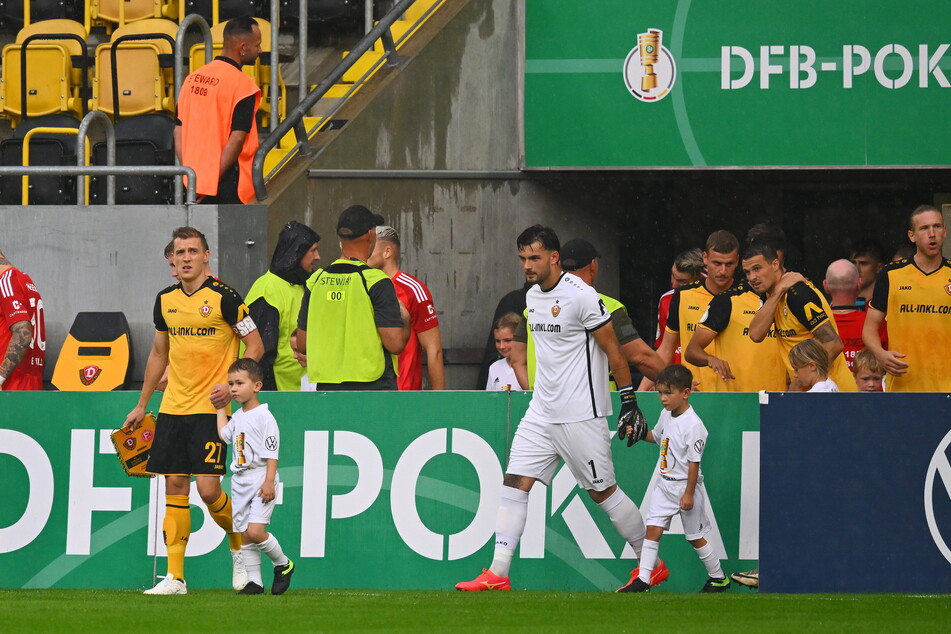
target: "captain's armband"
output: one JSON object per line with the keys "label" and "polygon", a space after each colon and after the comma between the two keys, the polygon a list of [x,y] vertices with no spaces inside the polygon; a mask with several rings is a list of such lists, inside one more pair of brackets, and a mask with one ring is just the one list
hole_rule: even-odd
{"label": "captain's armband", "polygon": [[248,335],[258,328],[249,314],[248,316],[238,322],[232,327],[234,332],[240,337],[242,338]]}

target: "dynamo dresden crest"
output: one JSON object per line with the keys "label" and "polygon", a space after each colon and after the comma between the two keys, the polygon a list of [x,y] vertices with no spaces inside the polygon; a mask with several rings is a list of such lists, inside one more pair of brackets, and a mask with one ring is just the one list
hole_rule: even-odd
{"label": "dynamo dresden crest", "polygon": [[951,295],[951,284],[947,284],[944,288],[949,295]]}
{"label": "dynamo dresden crest", "polygon": [[202,317],[208,317],[212,311],[212,307],[206,303],[200,307],[199,311]]}
{"label": "dynamo dresden crest", "polygon": [[631,50],[624,63],[623,72],[626,85],[633,96],[642,101],[649,102],[659,101],[669,94],[676,81],[676,64],[671,53],[663,44],[663,31],[651,28],[647,32],[638,34],[638,45]]}
{"label": "dynamo dresden crest", "polygon": [[88,386],[97,380],[100,375],[102,370],[98,366],[90,365],[79,370],[80,379],[83,385]]}
{"label": "dynamo dresden crest", "polygon": [[557,317],[560,313],[562,308],[558,305],[556,304],[551,307],[551,313],[553,317]]}

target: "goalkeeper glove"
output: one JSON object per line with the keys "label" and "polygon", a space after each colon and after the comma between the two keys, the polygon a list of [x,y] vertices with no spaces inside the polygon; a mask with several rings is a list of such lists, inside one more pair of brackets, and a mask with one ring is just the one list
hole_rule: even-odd
{"label": "goalkeeper glove", "polygon": [[620,389],[621,408],[618,420],[618,435],[619,439],[627,438],[627,447],[631,446],[645,437],[648,431],[646,421],[637,404],[635,392],[632,386]]}

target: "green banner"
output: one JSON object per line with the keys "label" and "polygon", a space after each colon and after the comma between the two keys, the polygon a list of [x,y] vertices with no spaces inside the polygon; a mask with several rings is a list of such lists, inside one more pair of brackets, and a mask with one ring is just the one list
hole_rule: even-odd
{"label": "green banner", "polygon": [[[269,529],[298,566],[293,585],[310,588],[451,589],[456,582],[474,577],[491,562],[496,511],[507,448],[530,394],[519,392],[442,392],[438,393],[272,393],[262,395],[281,425],[282,443],[279,471],[284,487]],[[160,479],[127,478],[121,470],[108,437],[135,403],[135,393],[0,393],[0,469],[7,492],[0,510],[0,588],[146,588],[166,569],[160,529],[164,502]],[[562,467],[549,487],[537,486],[531,497],[528,523],[512,571],[513,588],[610,591],[625,582],[635,562],[606,517]],[[703,467],[715,528],[708,538],[718,550],[727,571],[747,569],[757,556],[759,408],[755,394],[697,394],[690,398],[710,431]],[[210,519],[193,490],[192,529],[185,566],[191,588],[230,588],[230,558],[223,532]],[[619,484],[640,507],[656,470],[657,446],[643,443],[629,449],[617,440],[614,449]],[[661,543],[661,555],[671,570],[669,591],[697,592],[706,578],[703,567],[675,525]],[[655,393],[638,399],[650,421],[655,421],[660,409]]]}
{"label": "green banner", "polygon": [[951,58],[946,25],[951,17],[951,4],[937,0],[922,0],[911,5],[883,0],[804,0],[757,3],[735,0],[680,0],[669,2],[623,1],[525,0],[524,148],[526,167],[899,166],[946,165],[950,138],[942,119],[951,86]]}

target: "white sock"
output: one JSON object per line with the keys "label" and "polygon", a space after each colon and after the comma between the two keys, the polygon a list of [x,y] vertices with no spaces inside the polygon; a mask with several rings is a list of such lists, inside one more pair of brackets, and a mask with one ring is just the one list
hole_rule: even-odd
{"label": "white sock", "polygon": [[257,544],[242,544],[242,553],[248,577],[249,583],[253,582],[263,587],[263,582],[261,574],[261,555]]}
{"label": "white sock", "polygon": [[658,559],[659,542],[644,539],[643,543],[641,556],[639,560],[639,573],[638,578],[642,581],[649,584],[651,575]]}
{"label": "white sock", "polygon": [[496,526],[496,541],[494,557],[490,570],[495,574],[503,577],[508,576],[515,549],[524,530],[527,517],[527,512],[529,493],[512,487],[502,486],[500,504],[498,511]]}
{"label": "white sock", "polygon": [[701,548],[694,548],[701,561],[706,567],[709,577],[716,579],[726,578],[719,560],[712,546],[709,542]]}
{"label": "white sock", "polygon": [[287,565],[288,559],[283,552],[279,543],[273,534],[269,534],[267,539],[257,545],[261,552],[263,552],[268,555],[274,565],[279,566]]}
{"label": "white sock", "polygon": [[637,557],[641,559],[641,549],[646,533],[646,528],[642,517],[637,507],[629,497],[618,487],[613,494],[599,505],[607,514],[618,532],[633,548]]}

